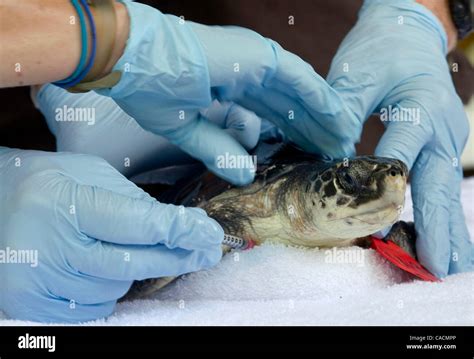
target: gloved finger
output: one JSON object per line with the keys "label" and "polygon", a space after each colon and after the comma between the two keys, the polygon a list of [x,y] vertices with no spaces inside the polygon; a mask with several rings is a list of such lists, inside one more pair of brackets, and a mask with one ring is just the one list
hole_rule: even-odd
{"label": "gloved finger", "polygon": [[204,109],[200,110],[200,114],[208,120],[213,123],[217,126],[221,128],[225,128],[225,120],[229,111],[230,107],[232,106],[232,102],[221,102],[217,100],[214,100],[209,107]]}
{"label": "gloved finger", "polygon": [[345,102],[338,92],[307,63],[296,55],[282,48],[278,43],[271,41],[280,64],[274,76],[264,83],[265,88],[272,88],[283,94],[287,94],[293,99],[301,103],[308,113],[310,118],[315,119],[319,122],[326,128],[332,128],[339,125],[334,123],[342,121],[346,132],[361,132],[361,126],[365,118],[361,120],[357,118]]}
{"label": "gloved finger", "polygon": [[201,111],[202,115],[211,122],[223,129],[239,142],[246,150],[250,150],[255,147],[259,139],[261,120],[256,114],[232,102],[221,102],[214,100],[211,106],[206,109]]}
{"label": "gloved finger", "polygon": [[185,207],[159,203],[155,200],[145,200],[134,198],[102,188],[74,183],[70,191],[73,195],[71,201],[76,210],[77,225],[80,231],[90,237],[103,241],[120,244],[147,245],[162,244],[171,249],[179,248],[190,250],[211,251],[219,246],[223,238],[223,231],[219,224],[201,211],[192,210]]}
{"label": "gloved finger", "polygon": [[268,120],[265,118],[263,118],[261,123],[260,140],[268,142],[269,141],[284,142],[288,142],[288,139],[285,133],[277,126],[272,122]]}
{"label": "gloved finger", "polygon": [[45,323],[73,323],[84,322],[106,317],[112,314],[117,301],[101,302],[90,304],[83,304],[79,302],[72,301],[68,298],[63,298],[58,296],[53,293],[45,293],[41,291],[29,291],[27,292],[23,290],[16,300],[12,300],[8,301],[8,305],[4,308],[7,315],[13,318],[20,320],[35,321]]}
{"label": "gloved finger", "polygon": [[385,132],[380,141],[375,151],[375,155],[385,157],[393,158],[401,160],[407,165],[408,169],[411,169],[419,153],[431,138],[433,130],[429,122],[430,120],[426,112],[421,105],[414,101],[410,100],[404,100],[399,103],[392,105],[393,109],[397,108],[401,111],[409,108],[416,109],[420,109],[420,113],[419,118],[415,118],[415,115],[408,113],[406,114],[407,118],[405,121],[394,121],[388,123]]}
{"label": "gloved finger", "polygon": [[170,249],[163,245],[145,246],[119,245],[99,241],[95,241],[76,257],[69,260],[82,273],[92,276],[108,279],[123,281],[140,280],[170,276],[178,276],[187,273],[209,268],[217,264],[222,256],[222,248],[218,246],[204,250],[187,250],[179,248]]}
{"label": "gloved finger", "polygon": [[462,206],[460,199],[460,190],[462,178],[462,172],[458,166],[455,176],[455,185],[451,188],[452,196],[450,206],[450,214],[449,218],[450,230],[451,252],[451,260],[449,270],[449,274],[452,274],[469,271],[473,271],[474,250],[474,246],[470,239]]}
{"label": "gloved finger", "polygon": [[225,131],[238,141],[246,150],[251,150],[256,146],[259,140],[261,127],[261,119],[255,113],[244,108],[234,103],[232,103],[225,119]]}
{"label": "gloved finger", "polygon": [[272,89],[266,89],[264,94],[261,94],[257,91],[247,91],[247,95],[238,101],[240,105],[253,111],[261,117],[266,119],[272,122],[282,129],[286,136],[308,152],[322,154],[335,158],[341,158],[351,156],[355,153],[354,143],[357,142],[360,132],[347,135],[350,132],[344,121],[336,120],[332,122],[326,121],[319,121],[320,117],[311,117],[307,110],[298,102],[284,94]]}
{"label": "gloved finger", "polygon": [[[46,84],[41,87],[36,96],[36,103],[39,109],[44,116],[49,127],[52,133],[61,141],[63,135],[70,134],[70,140],[73,141],[75,133],[87,132],[94,133],[96,125],[107,125],[107,122],[117,118],[130,118],[117,105],[112,99],[98,95],[94,92],[80,93],[71,93],[62,88],[50,84]],[[63,130],[68,131],[63,134]],[[59,147],[63,143],[58,143]]]}
{"label": "gloved finger", "polygon": [[190,122],[185,126],[165,135],[170,141],[192,156],[202,161],[206,166],[210,170],[222,178],[236,185],[246,185],[253,181],[256,169],[252,158],[237,140],[220,128],[206,120],[199,114],[195,120]]}
{"label": "gloved finger", "polygon": [[[61,122],[56,120],[57,112],[58,107],[61,111],[61,107],[64,105],[62,100],[64,95],[68,93],[67,91],[59,87],[55,86],[51,84],[45,84],[36,91],[31,93],[35,95],[32,99],[37,109],[44,115],[47,124],[51,132],[58,137],[60,124]],[[71,96],[75,96],[72,93]]]}
{"label": "gloved finger", "polygon": [[[48,285],[48,290],[57,297],[63,298],[68,300],[72,303],[77,303],[89,305],[108,302],[117,300],[125,295],[129,290],[133,282],[134,281],[113,280],[101,278],[96,276],[92,277],[77,270],[72,271],[70,270],[63,273],[67,277],[57,283],[53,282]],[[64,280],[68,283],[68,285],[64,285]]]}
{"label": "gloved finger", "polygon": [[[95,155],[103,158],[121,173],[129,177],[153,169],[175,165],[192,163],[196,161],[190,156],[161,136],[145,130],[130,116],[121,109],[113,99],[92,92],[81,94],[72,94],[63,89],[48,83],[42,87],[37,96],[37,100],[39,108],[45,117],[50,129],[56,137],[57,151],[64,151]],[[73,123],[69,121],[68,112],[77,110],[80,116],[72,116]],[[116,141],[104,141],[104,138],[114,138]]]}
{"label": "gloved finger", "polygon": [[[366,60],[354,59],[353,53],[357,53],[356,49],[348,50],[341,50],[347,43],[353,46],[359,40],[351,38],[350,41],[347,37],[340,46],[338,51],[347,52],[349,56],[343,57],[338,53],[331,63],[331,67],[326,80],[333,90],[336,91],[340,99],[346,107],[346,111],[352,114],[358,122],[363,123],[374,111],[379,103],[383,100],[386,90],[383,86],[387,83],[387,79],[383,78],[374,70],[364,70],[365,61]],[[359,60],[364,62],[359,64]],[[347,65],[347,72],[345,69]]]}
{"label": "gloved finger", "polygon": [[451,193],[454,187],[459,184],[453,181],[453,167],[450,159],[432,151],[426,150],[421,153],[412,171],[412,192],[415,226],[417,234],[416,247],[418,260],[433,274],[439,278],[445,277],[448,273],[451,257],[450,229]]}
{"label": "gloved finger", "polygon": [[[84,131],[91,132],[87,123],[68,123],[68,127],[55,125],[57,116],[55,112],[59,104],[65,103],[68,108],[91,108],[95,110],[95,119],[108,122],[114,119],[112,129],[117,137],[125,136],[125,142],[136,141],[136,137],[141,137],[140,146],[133,146],[128,155],[129,159],[134,165],[134,170],[146,170],[149,163],[142,163],[141,158],[146,157],[148,151],[155,149],[162,154],[166,150],[176,163],[189,160],[187,155],[165,141],[158,141],[162,137],[154,136],[138,127],[133,119],[129,116],[111,99],[92,92],[85,94],[71,94],[55,86],[45,86],[38,96],[40,107],[58,139],[58,146],[63,149],[85,152],[91,151],[90,141],[98,142],[101,138],[93,138],[94,134],[99,137],[103,135],[96,127],[89,136],[84,136]],[[251,159],[243,148],[224,131],[212,125],[197,125],[193,120],[188,125],[175,133],[174,137],[169,130],[167,138],[173,137],[173,142],[190,155],[203,161],[209,169],[229,181],[236,184],[247,184],[252,181],[255,169]],[[253,114],[233,109],[231,105],[227,108],[223,107],[224,113],[215,113],[213,118],[215,122],[226,121],[227,116],[238,117],[247,123],[246,130],[241,132],[235,130],[230,133],[237,136],[246,144],[252,145],[259,133],[258,129],[254,133],[253,123],[260,120]],[[117,157],[115,147],[96,146],[92,151],[112,160],[114,166],[124,172],[130,174],[131,169],[122,168],[123,158]],[[245,168],[237,168],[231,164],[227,165],[216,164],[220,157],[227,160],[226,153],[236,158],[232,164],[240,162],[250,164]],[[205,131],[209,131],[208,138],[202,138]],[[61,136],[61,130],[69,131],[65,136]],[[145,161],[160,165],[156,160],[156,155],[154,161]],[[220,145],[221,153],[216,153]],[[166,161],[162,161],[161,165],[165,165]],[[221,115],[222,119],[215,118]],[[162,114],[165,119],[167,114]],[[83,142],[77,142],[82,138]]]}
{"label": "gloved finger", "polygon": [[58,160],[61,164],[61,168],[66,172],[73,175],[82,184],[104,188],[129,197],[142,200],[155,201],[151,196],[132,182],[119,172],[103,159],[95,156],[81,154],[61,153],[57,153],[53,160]]}

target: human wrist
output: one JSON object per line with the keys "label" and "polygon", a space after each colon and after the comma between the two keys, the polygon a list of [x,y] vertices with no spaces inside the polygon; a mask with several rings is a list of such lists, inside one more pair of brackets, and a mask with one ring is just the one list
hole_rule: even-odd
{"label": "human wrist", "polygon": [[451,17],[449,5],[449,0],[414,0],[425,7],[433,13],[438,19],[441,23],[446,33],[448,44],[448,51],[453,50],[457,43],[457,31],[453,21]]}
{"label": "human wrist", "polygon": [[123,54],[125,49],[126,44],[129,36],[130,28],[130,21],[128,13],[126,7],[123,3],[119,2],[115,2],[114,6],[116,15],[116,33],[114,45],[112,52],[111,57],[103,71],[101,75],[102,77],[110,73],[115,65]]}
{"label": "human wrist", "polygon": [[121,75],[120,71],[112,71],[114,67],[122,56],[124,52],[130,31],[130,21],[128,11],[122,2],[113,0],[98,2],[91,0],[90,10],[95,24],[96,39],[98,46],[95,58],[95,63],[83,79],[78,83],[73,86],[66,87],[69,92],[76,93],[81,93],[100,88],[108,88],[112,87],[120,81]]}

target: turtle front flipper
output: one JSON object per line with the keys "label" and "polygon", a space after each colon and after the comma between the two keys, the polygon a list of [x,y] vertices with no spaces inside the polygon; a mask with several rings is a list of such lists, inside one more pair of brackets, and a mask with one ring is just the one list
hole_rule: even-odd
{"label": "turtle front flipper", "polygon": [[[416,233],[413,221],[412,222],[399,221],[392,225],[390,232],[381,240],[386,241],[384,242],[392,241],[404,250],[411,256],[415,259],[417,259],[416,252]],[[372,243],[374,237],[370,236],[356,238],[352,244],[366,249],[371,248]]]}
{"label": "turtle front flipper", "polygon": [[126,301],[130,300],[143,299],[148,297],[155,293],[175,280],[177,277],[168,276],[170,277],[152,278],[139,281],[134,281],[131,287],[127,293],[119,301]]}
{"label": "turtle front flipper", "polygon": [[413,258],[417,259],[416,252],[416,234],[415,227],[413,222],[397,221],[392,227],[390,231],[387,236],[382,240],[387,241],[391,241],[393,242],[410,254]]}

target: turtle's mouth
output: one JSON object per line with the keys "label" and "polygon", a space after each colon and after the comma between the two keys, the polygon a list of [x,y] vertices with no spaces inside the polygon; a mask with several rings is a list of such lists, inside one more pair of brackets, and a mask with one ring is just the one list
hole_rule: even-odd
{"label": "turtle's mouth", "polygon": [[344,218],[351,219],[355,221],[369,225],[381,225],[394,223],[398,218],[404,206],[400,205],[393,204],[388,206],[359,214],[346,217]]}
{"label": "turtle's mouth", "polygon": [[398,220],[403,204],[393,203],[383,205],[379,205],[370,209],[349,212],[339,217],[328,218],[325,225],[323,225],[327,232],[326,233],[331,234],[335,237],[340,238],[353,238],[366,236],[374,233],[394,223]]}
{"label": "turtle's mouth", "polygon": [[[403,206],[402,204],[393,203],[388,205],[378,207],[371,210],[361,212],[331,219],[330,222],[332,221],[348,219],[354,219],[369,223],[368,218],[373,218],[377,217],[381,213],[397,212],[398,214],[402,210]],[[374,222],[370,224],[375,224]]]}

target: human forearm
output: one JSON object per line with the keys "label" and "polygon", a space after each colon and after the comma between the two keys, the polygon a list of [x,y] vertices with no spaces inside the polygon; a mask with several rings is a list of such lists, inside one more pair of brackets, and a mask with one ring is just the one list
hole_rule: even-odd
{"label": "human forearm", "polygon": [[[0,0],[0,37],[1,41],[0,54],[0,87],[7,87],[38,84],[57,81],[68,77],[77,67],[81,53],[80,23],[75,9],[70,1],[58,0],[45,0],[41,1],[27,0],[19,2],[15,0]],[[117,18],[115,45],[110,61],[105,71],[110,70],[121,55],[128,36],[128,16],[124,6],[116,2],[115,7]],[[91,8],[93,14],[95,9]]]}

